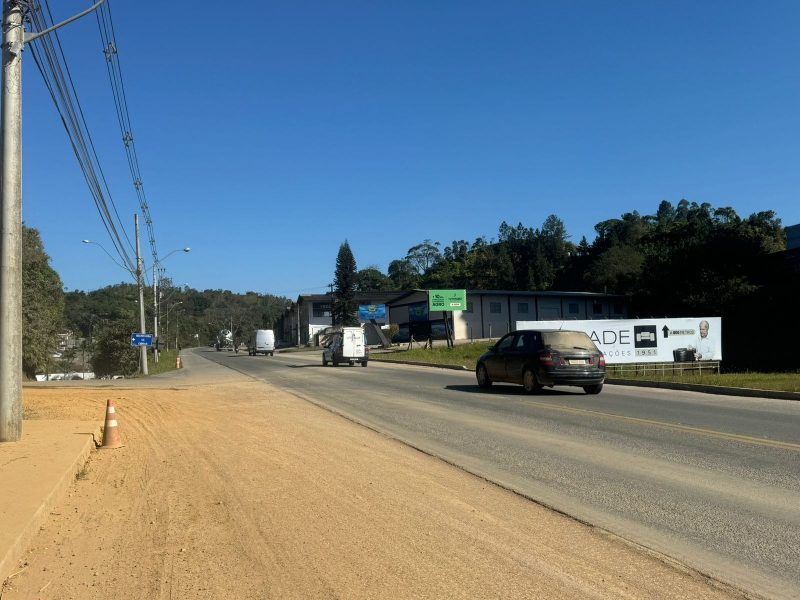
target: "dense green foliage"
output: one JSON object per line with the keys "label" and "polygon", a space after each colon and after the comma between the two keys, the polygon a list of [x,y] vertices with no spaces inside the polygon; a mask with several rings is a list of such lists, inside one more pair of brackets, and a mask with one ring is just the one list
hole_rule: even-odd
{"label": "dense green foliage", "polygon": [[334,282],[334,296],[332,310],[332,325],[352,326],[360,324],[357,316],[358,306],[355,295],[358,284],[358,278],[356,262],[346,239],[341,245],[337,255]]}
{"label": "dense green foliage", "polygon": [[[166,279],[160,286],[159,337],[163,348],[187,347],[208,344],[220,329],[232,329],[235,343],[244,343],[252,330],[259,328],[275,328],[291,301],[287,298],[254,293],[235,294],[227,290],[211,290],[199,291],[186,287],[175,287]],[[73,291],[66,294],[65,325],[89,341],[87,345],[92,350],[92,364],[97,374],[132,374],[138,369],[138,352],[130,347],[130,334],[139,331],[138,290],[134,284],[122,283],[89,292]],[[153,332],[153,297],[151,288],[145,292],[146,328],[149,333]]]}
{"label": "dense green foliage", "polygon": [[35,374],[51,370],[54,365],[52,356],[58,346],[57,333],[61,332],[64,306],[64,295],[60,278],[52,268],[37,230],[23,226],[22,235],[22,348],[23,373],[26,377],[33,378]]}
{"label": "dense green foliage", "polygon": [[119,375],[130,376],[139,371],[140,349],[130,346],[130,335],[138,329],[138,320],[133,312],[120,314],[118,318],[101,322],[94,330],[92,360],[92,367],[97,377],[109,375]]}

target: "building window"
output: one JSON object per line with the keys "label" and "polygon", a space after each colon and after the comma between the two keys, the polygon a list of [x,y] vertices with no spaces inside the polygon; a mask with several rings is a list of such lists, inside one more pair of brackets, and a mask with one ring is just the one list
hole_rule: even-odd
{"label": "building window", "polygon": [[575,315],[579,314],[579,304],[574,302],[570,302],[568,306],[568,310],[569,314],[574,315]]}
{"label": "building window", "polygon": [[327,302],[324,303],[320,302],[314,302],[313,305],[313,317],[331,317],[331,303]]}
{"label": "building window", "polygon": [[489,312],[493,314],[500,314],[502,311],[502,304],[499,302],[490,302],[490,307],[489,305],[490,310]]}
{"label": "building window", "polygon": [[529,304],[526,302],[519,302],[517,305],[517,312],[519,313],[528,314],[529,312]]}
{"label": "building window", "polygon": [[603,306],[602,302],[598,301],[594,301],[593,304],[593,314],[597,315],[598,314],[602,314],[603,312]]}

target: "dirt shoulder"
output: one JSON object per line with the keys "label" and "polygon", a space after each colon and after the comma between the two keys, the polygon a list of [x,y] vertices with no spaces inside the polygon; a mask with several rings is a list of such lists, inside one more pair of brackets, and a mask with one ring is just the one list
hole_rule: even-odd
{"label": "dirt shoulder", "polygon": [[150,389],[25,388],[25,419],[101,420],[107,398],[115,399],[124,448],[93,453],[85,471],[36,537],[16,574],[4,583],[2,600],[29,598],[707,598],[740,597],[737,593],[590,527],[581,524],[266,384],[245,379]]}

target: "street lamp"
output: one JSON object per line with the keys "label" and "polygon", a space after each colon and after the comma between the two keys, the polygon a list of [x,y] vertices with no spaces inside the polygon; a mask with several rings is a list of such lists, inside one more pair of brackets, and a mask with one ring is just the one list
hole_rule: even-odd
{"label": "street lamp", "polygon": [[[135,225],[136,259],[136,266],[135,271],[128,266],[127,267],[117,262],[114,258],[101,244],[87,240],[82,240],[82,243],[98,245],[109,257],[113,262],[131,274],[137,283],[139,295],[140,329],[140,333],[145,334],[146,330],[143,292],[144,286],[144,264],[141,257],[139,231],[139,223],[138,214],[134,214]],[[140,370],[143,375],[148,375],[147,355],[146,346],[140,346]],[[128,258],[126,262],[131,262]]]}
{"label": "street lamp", "polygon": [[[168,317],[171,310],[177,306],[184,303],[182,301],[177,301],[168,307],[168,308],[165,312],[166,323],[167,323],[166,329],[166,333],[165,338],[169,339],[168,338],[169,334],[169,324]],[[176,341],[177,339],[177,330],[176,332]],[[177,348],[177,342],[176,344],[176,350]],[[167,345],[168,347],[168,340]]]}
{"label": "street lamp", "polygon": [[152,276],[153,284],[153,292],[154,298],[153,302],[154,308],[154,335],[156,339],[156,347],[154,353],[154,359],[157,363],[159,358],[158,351],[158,341],[159,333],[158,329],[159,313],[159,301],[158,284],[159,276],[157,272],[160,263],[164,261],[175,253],[180,252],[187,253],[191,251],[191,247],[187,247],[176,249],[170,252],[160,260],[155,262],[152,268],[153,272]]}
{"label": "street lamp", "polygon": [[122,264],[111,255],[103,245],[97,242],[88,239],[84,239],[81,243],[87,244],[96,245],[118,266],[129,273],[135,280],[137,279],[136,274],[132,269]]}

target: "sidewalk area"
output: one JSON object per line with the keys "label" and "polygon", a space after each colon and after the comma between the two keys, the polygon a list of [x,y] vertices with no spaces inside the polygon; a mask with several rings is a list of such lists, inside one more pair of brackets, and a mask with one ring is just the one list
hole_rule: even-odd
{"label": "sidewalk area", "polygon": [[53,506],[60,501],[82,469],[90,453],[95,447],[95,440],[99,440],[103,415],[96,422],[35,420],[24,421],[21,441],[0,444],[0,479],[2,486],[0,497],[0,583],[12,574],[17,562],[24,554],[31,539],[44,522]]}
{"label": "sidewalk area", "polygon": [[[102,441],[102,427],[105,417],[105,404],[97,403],[97,421],[52,420],[24,417],[21,441],[0,444],[0,578],[0,583],[13,574],[30,541],[42,525],[53,507],[59,503],[83,468],[90,454]],[[60,388],[101,390],[108,389],[110,399],[118,390],[149,388],[179,388],[183,385],[202,385],[207,381],[218,381],[222,378],[241,379],[241,374],[208,363],[200,372],[186,368],[151,377],[113,380],[63,381],[31,382],[23,384],[23,396],[25,389]],[[184,358],[184,366],[195,364],[200,359],[188,352]]]}

